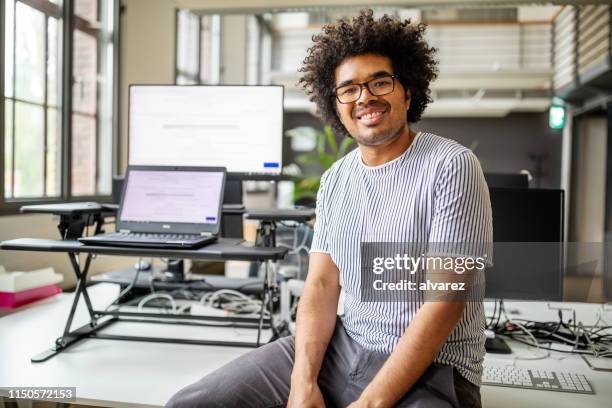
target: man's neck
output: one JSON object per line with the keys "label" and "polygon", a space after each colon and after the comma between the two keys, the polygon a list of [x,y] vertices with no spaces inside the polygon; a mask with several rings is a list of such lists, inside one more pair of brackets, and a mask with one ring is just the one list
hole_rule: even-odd
{"label": "man's neck", "polygon": [[417,134],[408,127],[406,127],[399,137],[395,138],[387,143],[375,146],[359,145],[360,152],[363,162],[366,166],[372,167],[381,165],[391,161],[402,155],[408,148]]}

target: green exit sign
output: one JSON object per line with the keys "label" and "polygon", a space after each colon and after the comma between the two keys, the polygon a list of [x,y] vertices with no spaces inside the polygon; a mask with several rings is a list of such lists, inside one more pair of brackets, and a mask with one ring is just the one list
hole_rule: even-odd
{"label": "green exit sign", "polygon": [[565,109],[563,106],[553,105],[549,108],[549,127],[553,129],[563,129],[565,122]]}

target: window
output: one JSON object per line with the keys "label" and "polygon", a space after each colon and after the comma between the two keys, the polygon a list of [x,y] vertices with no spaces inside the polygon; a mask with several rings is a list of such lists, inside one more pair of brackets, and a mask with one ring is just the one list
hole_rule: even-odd
{"label": "window", "polygon": [[195,84],[218,84],[220,71],[220,34],[221,16],[213,15],[199,16],[187,10],[179,10],[177,14],[176,61],[176,84],[182,85]]}
{"label": "window", "polygon": [[4,0],[3,4],[2,45],[0,49],[0,84],[3,132],[0,141],[4,147],[1,162],[0,210],[4,213],[13,212],[24,202],[44,202],[81,200],[85,197],[99,198],[110,195],[115,157],[113,150],[116,118],[113,109],[115,100],[117,1],[87,0]]}

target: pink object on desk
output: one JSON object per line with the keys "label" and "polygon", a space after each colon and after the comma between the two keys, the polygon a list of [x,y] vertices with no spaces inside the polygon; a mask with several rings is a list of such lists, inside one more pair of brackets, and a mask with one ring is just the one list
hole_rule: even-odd
{"label": "pink object on desk", "polygon": [[61,288],[56,285],[52,284],[16,292],[0,292],[0,308],[16,308],[32,302],[46,298],[62,292]]}

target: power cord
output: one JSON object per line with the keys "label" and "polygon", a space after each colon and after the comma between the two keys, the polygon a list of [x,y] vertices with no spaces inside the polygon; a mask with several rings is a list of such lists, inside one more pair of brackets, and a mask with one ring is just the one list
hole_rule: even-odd
{"label": "power cord", "polygon": [[[133,288],[137,281],[141,270],[137,269],[134,277],[130,284],[122,291],[119,294],[115,300],[110,304],[106,307],[105,312],[120,301],[123,296],[124,296]],[[139,258],[139,263],[141,262],[143,258]]]}

